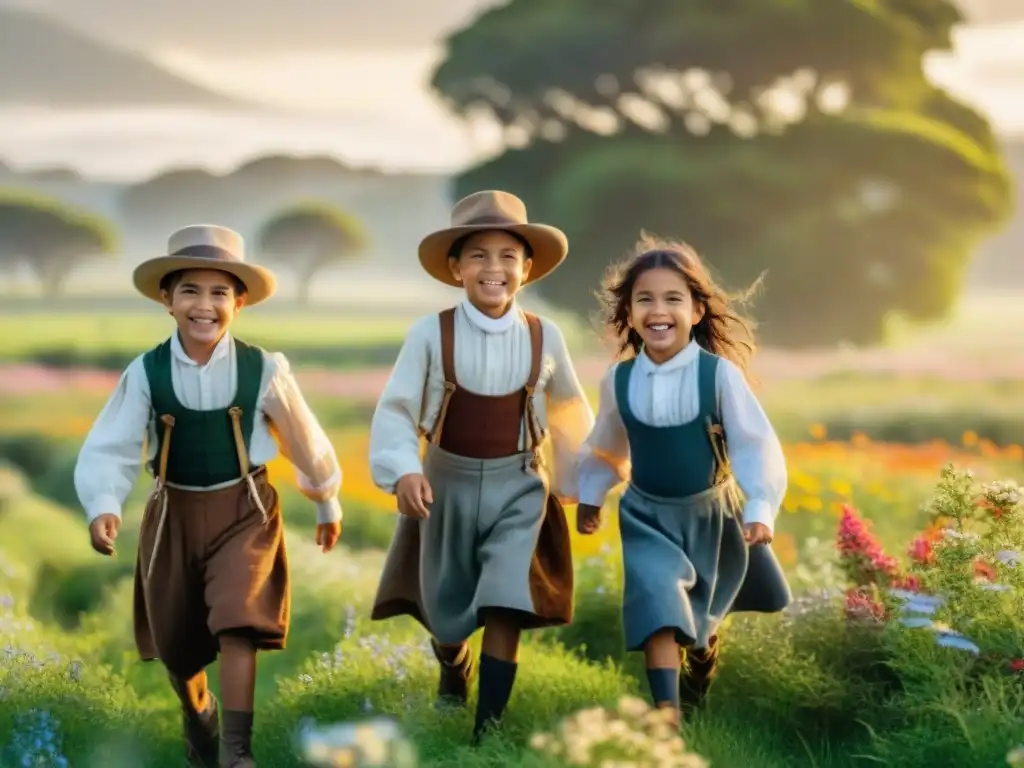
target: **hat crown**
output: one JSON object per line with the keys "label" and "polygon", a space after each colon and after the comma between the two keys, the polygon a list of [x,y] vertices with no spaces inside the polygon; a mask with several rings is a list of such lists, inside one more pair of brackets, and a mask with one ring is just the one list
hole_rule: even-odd
{"label": "hat crown", "polygon": [[190,225],[178,230],[171,235],[168,241],[168,255],[200,255],[205,258],[212,258],[240,262],[244,262],[244,239],[240,234],[226,227],[215,225]]}
{"label": "hat crown", "polygon": [[497,226],[520,225],[528,224],[527,211],[525,204],[521,199],[509,193],[500,191],[482,191],[470,195],[457,202],[452,210],[451,223],[452,227],[493,224]]}

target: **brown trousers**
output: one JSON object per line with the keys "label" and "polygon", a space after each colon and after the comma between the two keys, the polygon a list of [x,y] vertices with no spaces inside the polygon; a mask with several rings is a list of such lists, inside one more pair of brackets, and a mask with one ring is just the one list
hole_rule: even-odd
{"label": "brown trousers", "polygon": [[[266,523],[249,496],[246,482],[215,491],[195,492],[167,487],[168,510],[158,551],[153,551],[161,508],[160,494],[154,494],[147,505],[141,527],[135,578],[134,623],[137,648],[143,661],[160,660],[171,673],[187,679],[214,662],[218,653],[218,635],[229,633],[248,637],[260,650],[279,650],[285,647],[290,617],[290,583],[279,497],[264,468],[254,473],[253,480],[269,517]],[[146,575],[151,559],[155,558],[148,582]]]}

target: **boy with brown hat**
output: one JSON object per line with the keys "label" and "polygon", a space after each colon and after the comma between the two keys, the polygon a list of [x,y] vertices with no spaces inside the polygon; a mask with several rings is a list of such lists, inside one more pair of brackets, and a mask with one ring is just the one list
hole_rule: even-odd
{"label": "boy with brown hat", "polygon": [[[146,297],[163,304],[176,323],[176,332],[160,345],[136,358],[128,367],[84,442],[75,471],[76,490],[89,520],[92,545],[100,554],[113,555],[123,506],[137,478],[145,450],[156,483],[142,519],[136,568],[134,618],[136,643],[142,659],[162,661],[182,705],[189,763],[202,768],[254,768],[251,741],[257,650],[284,649],[290,618],[289,574],[278,493],[268,478],[266,465],[280,450],[297,468],[300,490],[318,506],[316,541],[326,553],[338,542],[342,512],[337,499],[342,475],[332,446],[305,402],[284,358],[231,337],[228,327],[242,307],[258,304],[275,293],[275,275],[245,261],[243,239],[223,226],[189,226],[170,236],[168,254],[142,263],[134,272],[134,285]],[[208,688],[205,668],[219,657],[222,712]]]}
{"label": "boy with brown hat", "polygon": [[[409,332],[372,419],[369,460],[375,484],[396,496],[401,515],[383,571],[372,614],[375,621],[402,614],[414,616],[430,632],[440,669],[439,700],[465,705],[473,663],[466,640],[484,626],[474,740],[506,710],[517,672],[520,635],[526,629],[569,623],[573,606],[573,568],[563,504],[576,502],[576,457],[595,420],[556,324],[518,309],[517,291],[554,270],[566,257],[567,241],[561,230],[528,222],[523,201],[506,192],[480,192],[455,204],[450,227],[424,237],[419,249],[420,263],[431,277],[466,292],[459,306],[420,319]],[[554,467],[549,469],[542,455],[550,437]],[[427,439],[425,458],[421,454],[421,436]]]}

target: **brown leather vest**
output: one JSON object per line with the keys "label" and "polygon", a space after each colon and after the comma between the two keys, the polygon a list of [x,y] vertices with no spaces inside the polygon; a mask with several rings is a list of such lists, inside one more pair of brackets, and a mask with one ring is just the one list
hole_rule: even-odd
{"label": "brown leather vest", "polygon": [[439,313],[442,359],[445,382],[445,392],[437,420],[429,436],[430,441],[444,450],[460,456],[481,459],[502,458],[520,453],[520,433],[525,420],[528,438],[526,450],[539,451],[543,436],[535,417],[533,406],[533,396],[540,373],[542,357],[542,326],[538,317],[524,312],[530,333],[532,353],[531,370],[526,384],[522,389],[500,396],[488,396],[475,393],[459,386],[455,372],[455,308]]}

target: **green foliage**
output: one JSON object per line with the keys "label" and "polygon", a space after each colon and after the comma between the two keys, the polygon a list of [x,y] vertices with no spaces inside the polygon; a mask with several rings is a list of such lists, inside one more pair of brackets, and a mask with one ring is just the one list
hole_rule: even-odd
{"label": "green foliage", "polygon": [[351,258],[365,249],[369,243],[366,230],[356,218],[336,206],[324,202],[310,201],[299,203],[280,211],[263,224],[257,238],[258,249],[268,257],[281,261],[294,269],[300,280],[301,299],[306,302],[312,278],[326,266]]}
{"label": "green foliage", "polygon": [[[1024,550],[1020,490],[1006,483],[981,487],[968,475],[947,470],[925,506],[927,513],[956,532],[932,540],[934,558],[920,557],[909,570],[866,543],[872,560],[918,579],[918,598],[878,590],[879,619],[856,612],[841,598],[846,582],[835,551],[800,554],[807,573],[792,575],[799,599],[782,616],[732,616],[724,629],[723,666],[706,708],[683,725],[682,741],[692,765],[699,754],[715,765],[852,767],[872,763],[924,768],[936,765],[991,766],[1004,765],[1024,726],[1024,682],[1012,663],[1024,654],[1024,571],[1002,552]],[[417,749],[421,766],[552,768],[571,754],[600,750],[609,755],[626,740],[637,750],[656,749],[665,756],[681,748],[630,696],[647,697],[640,654],[624,654],[621,644],[621,561],[616,547],[577,562],[577,614],[571,627],[528,634],[505,727],[478,750],[469,746],[473,701],[468,711],[436,712],[432,705],[437,670],[423,631],[409,619],[372,623],[366,617],[382,561],[381,552],[339,550],[321,555],[305,530],[287,533],[293,576],[293,622],[288,651],[260,656],[255,748],[262,764],[299,768],[301,745],[324,744],[332,738],[371,749],[359,736],[386,732],[389,718]],[[15,497],[16,511],[0,518],[0,697],[0,765],[19,765],[26,755],[40,766],[60,765],[59,754],[74,766],[171,768],[181,763],[179,716],[159,667],[136,662],[131,637],[131,580],[88,586],[102,600],[69,631],[61,630],[37,596],[41,571],[58,561],[71,565],[54,595],[83,580],[87,568],[114,570],[132,563],[136,519],[127,520],[114,562],[91,554],[81,525],[63,511],[33,500],[0,473],[0,494]],[[958,630],[980,646],[980,654],[936,639],[955,636],[939,627],[906,626],[899,620],[914,614],[913,599],[928,604],[929,594],[945,598],[929,619]],[[909,507],[893,504],[872,512],[875,517],[906,517]],[[331,734],[332,724],[368,722],[367,731]],[[995,569],[995,579],[974,579],[979,556]],[[601,760],[593,754],[577,764],[597,768]]]}
{"label": "green foliage", "polygon": [[60,293],[69,274],[85,258],[114,254],[118,246],[117,234],[112,225],[99,217],[41,196],[12,191],[0,191],[0,263],[12,264],[23,260],[37,276],[45,293],[51,297]]}
{"label": "green foliage", "polygon": [[768,269],[767,293],[756,310],[765,340],[792,345],[879,340],[888,314],[897,313],[918,321],[945,317],[960,290],[967,262],[981,238],[1009,216],[1012,206],[1009,178],[986,119],[927,82],[920,62],[927,52],[948,48],[952,27],[962,19],[952,2],[759,1],[668,3],[662,1],[546,4],[531,0],[513,0],[486,12],[447,40],[447,54],[431,81],[454,112],[468,120],[485,116],[505,130],[505,153],[465,172],[455,183],[458,196],[483,188],[504,188],[525,198],[533,218],[565,228],[576,256],[536,288],[547,297],[582,314],[594,310],[592,292],[606,265],[624,253],[642,230],[686,240],[704,254],[729,287],[741,287]]}

